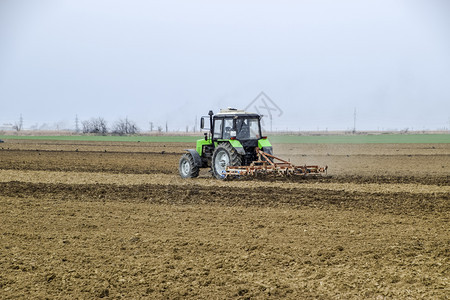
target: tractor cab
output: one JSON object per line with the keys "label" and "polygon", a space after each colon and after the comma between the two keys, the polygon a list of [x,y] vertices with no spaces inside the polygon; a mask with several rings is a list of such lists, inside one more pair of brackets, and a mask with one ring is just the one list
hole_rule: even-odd
{"label": "tractor cab", "polygon": [[243,111],[230,109],[226,110],[222,110],[213,117],[213,121],[212,140],[227,140],[232,139],[242,141],[253,140],[257,140],[261,138],[260,116],[256,114],[247,113]]}

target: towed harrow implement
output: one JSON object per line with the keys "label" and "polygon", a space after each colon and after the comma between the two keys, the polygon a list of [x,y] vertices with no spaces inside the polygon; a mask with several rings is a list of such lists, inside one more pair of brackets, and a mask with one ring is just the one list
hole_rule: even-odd
{"label": "towed harrow implement", "polygon": [[287,177],[291,176],[316,177],[326,175],[328,167],[320,167],[315,165],[309,166],[308,165],[300,166],[295,165],[287,161],[270,154],[264,152],[258,148],[255,149],[258,159],[252,162],[249,166],[228,166],[223,174],[224,178],[233,178],[254,176],[254,177],[267,175]]}

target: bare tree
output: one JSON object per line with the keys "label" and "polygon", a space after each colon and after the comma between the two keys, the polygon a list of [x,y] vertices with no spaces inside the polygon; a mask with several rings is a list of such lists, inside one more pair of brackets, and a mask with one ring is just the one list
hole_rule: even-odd
{"label": "bare tree", "polygon": [[112,134],[125,135],[134,134],[138,133],[139,130],[136,124],[132,121],[127,118],[123,119],[121,119],[116,122],[113,128]]}
{"label": "bare tree", "polygon": [[91,122],[92,121],[86,120],[81,122],[82,128],[82,132],[85,133],[90,133],[91,127],[92,129]]}
{"label": "bare tree", "polygon": [[82,127],[83,133],[89,133],[106,135],[108,133],[107,124],[106,120],[100,117],[96,118],[91,118],[90,120],[82,121]]}
{"label": "bare tree", "polygon": [[103,135],[105,135],[108,133],[107,124],[106,120],[100,117],[95,119],[94,120],[94,128],[95,133],[99,133]]}
{"label": "bare tree", "polygon": [[17,131],[21,131],[23,128],[23,118],[21,113],[20,116],[19,121],[14,124],[16,125],[13,125],[13,129],[15,129]]}

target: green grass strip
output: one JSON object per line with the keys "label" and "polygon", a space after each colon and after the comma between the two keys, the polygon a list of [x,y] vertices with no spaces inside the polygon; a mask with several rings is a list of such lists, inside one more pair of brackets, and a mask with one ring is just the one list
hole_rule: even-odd
{"label": "green grass strip", "polygon": [[[407,143],[450,143],[450,134],[386,134],[372,135],[334,135],[312,136],[288,135],[275,135],[269,136],[269,140],[273,143],[301,143],[324,144],[365,144],[378,143],[382,144]],[[116,142],[153,142],[157,143],[172,142],[178,142],[195,143],[196,140],[202,138],[202,136],[91,136],[87,135],[73,136],[26,136],[4,135],[0,137],[3,141],[14,140],[41,140],[64,141],[83,141]]]}
{"label": "green grass strip", "polygon": [[202,137],[186,136],[97,136],[85,135],[77,136],[72,136],[0,136],[0,139],[5,140],[40,140],[63,141],[88,141],[111,142],[194,142]]}
{"label": "green grass strip", "polygon": [[340,135],[318,136],[307,136],[285,135],[273,136],[269,138],[272,143],[306,143],[329,144],[369,144],[374,143],[385,144],[408,143],[450,143],[450,134],[382,134],[378,135]]}

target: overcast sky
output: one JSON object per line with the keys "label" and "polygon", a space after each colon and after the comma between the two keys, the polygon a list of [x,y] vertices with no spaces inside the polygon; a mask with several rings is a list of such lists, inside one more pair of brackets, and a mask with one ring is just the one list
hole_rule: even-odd
{"label": "overcast sky", "polygon": [[[100,116],[112,123],[117,119],[127,117],[136,121],[143,130],[149,130],[149,122],[164,125],[167,119],[170,129],[184,130],[187,125],[193,126],[195,117],[230,106],[244,109],[263,90],[284,113],[273,115],[273,129],[308,130],[344,130],[353,128],[353,116],[355,107],[357,115],[356,127],[360,130],[402,129],[407,128],[417,130],[450,127],[450,0],[399,0],[221,1],[55,0],[0,0],[0,124],[16,122],[22,113],[25,128],[35,125],[62,123],[64,127],[75,128],[75,115],[81,120]],[[261,107],[260,113],[268,115]]]}

